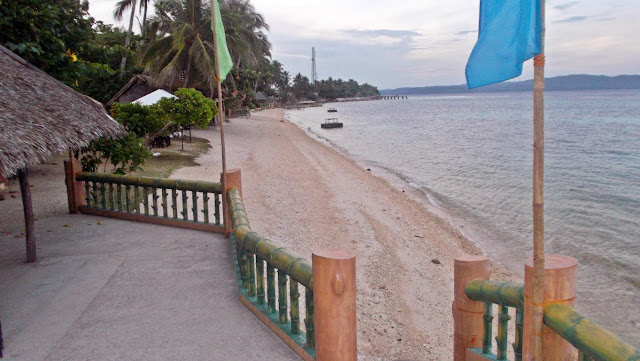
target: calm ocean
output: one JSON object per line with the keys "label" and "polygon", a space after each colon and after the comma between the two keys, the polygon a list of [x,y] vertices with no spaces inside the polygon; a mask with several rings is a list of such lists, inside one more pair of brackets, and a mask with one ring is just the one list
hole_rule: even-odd
{"label": "calm ocean", "polygon": [[[453,223],[481,247],[488,256],[505,264],[522,277],[524,260],[531,255],[532,223],[531,207],[532,187],[532,93],[410,96],[408,100],[387,100],[328,104],[323,107],[288,111],[288,118],[310,134],[324,140],[362,165],[385,170],[424,193],[430,202],[445,212]],[[547,92],[545,99],[545,230],[547,253],[558,253],[576,257],[580,263],[578,271],[578,308],[587,316],[636,345],[640,345],[640,90],[618,91]],[[335,116],[344,124],[344,128],[324,130],[319,125],[324,119]],[[329,106],[338,109],[338,113],[326,113]]]}

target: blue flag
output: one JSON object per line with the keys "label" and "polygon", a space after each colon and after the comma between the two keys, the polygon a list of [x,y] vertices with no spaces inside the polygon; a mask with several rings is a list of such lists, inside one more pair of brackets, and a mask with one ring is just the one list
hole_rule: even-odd
{"label": "blue flag", "polygon": [[480,7],[480,16],[478,40],[472,51],[466,66],[466,76],[468,88],[473,88],[503,81],[517,77],[522,73],[522,63],[541,52],[541,33],[542,29],[540,0],[481,0]]}

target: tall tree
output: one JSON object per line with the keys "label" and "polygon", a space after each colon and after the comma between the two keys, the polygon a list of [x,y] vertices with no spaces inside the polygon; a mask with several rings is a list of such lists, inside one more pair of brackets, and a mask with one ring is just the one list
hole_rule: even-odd
{"label": "tall tree", "polygon": [[[123,17],[123,13],[129,8],[131,9],[131,13],[130,18],[127,36],[126,35],[124,47],[127,49],[129,48],[131,37],[133,33],[133,25],[135,14],[135,9],[137,0],[120,0],[116,5],[114,12],[114,18],[117,20],[121,20]],[[119,77],[122,78],[125,69],[127,58],[126,54],[124,54],[121,59]]]}
{"label": "tall tree", "polygon": [[221,12],[225,28],[229,50],[233,58],[236,59],[236,66],[240,67],[241,63],[250,66],[257,66],[262,58],[266,56],[270,56],[271,45],[263,31],[268,31],[269,27],[262,15],[256,11],[252,4],[247,0],[224,0],[221,5]]}
{"label": "tall tree", "polygon": [[155,83],[163,86],[172,87],[177,79],[183,87],[189,87],[194,79],[200,82],[202,87],[212,88],[215,71],[215,61],[213,55],[212,33],[210,19],[210,8],[200,0],[164,0],[158,2],[156,9],[161,8],[153,22],[161,25],[157,28],[162,32],[168,32],[167,36],[160,36],[149,44],[139,61],[150,71]]}
{"label": "tall tree", "polygon": [[70,79],[70,64],[75,61],[75,54],[79,52],[87,40],[91,39],[93,18],[88,17],[88,2],[77,0],[13,0],[9,1],[0,1],[0,44],[10,49],[37,67],[57,78],[65,80]]}

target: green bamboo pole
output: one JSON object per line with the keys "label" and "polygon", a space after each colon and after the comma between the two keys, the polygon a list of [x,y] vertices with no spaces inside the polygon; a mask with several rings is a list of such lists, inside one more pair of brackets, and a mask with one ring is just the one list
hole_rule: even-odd
{"label": "green bamboo pole", "polygon": [[243,289],[248,290],[249,286],[249,264],[248,260],[247,251],[243,249],[241,249],[241,271],[242,287]]}
{"label": "green bamboo pole", "polygon": [[177,201],[177,191],[176,189],[172,189],[172,206],[171,206],[173,213],[172,215],[174,220],[178,218]]}
{"label": "green bamboo pole", "polygon": [[186,189],[181,191],[182,195],[182,212],[183,220],[187,221],[188,219],[188,198]]}
{"label": "green bamboo pole", "polygon": [[215,223],[216,225],[220,225],[221,224],[220,219],[220,200],[221,194],[217,193],[214,193],[214,213]]}
{"label": "green bamboo pole", "polygon": [[134,202],[135,206],[134,209],[134,213],[139,214],[140,214],[140,197],[139,186],[135,185],[137,186],[134,186]]}
{"label": "green bamboo pole", "polygon": [[210,199],[207,192],[203,192],[203,213],[204,223],[209,223],[209,213],[208,202]]}
{"label": "green bamboo pole", "polygon": [[508,307],[501,305],[499,306],[498,327],[498,333],[496,338],[497,346],[497,361],[507,361],[508,335],[508,322],[511,318],[508,313]]}
{"label": "green bamboo pole", "polygon": [[256,289],[257,297],[257,303],[262,306],[265,302],[265,261],[256,256],[256,271],[257,291]]}
{"label": "green bamboo pole", "polygon": [[522,307],[518,307],[520,308],[516,308],[515,329],[515,341],[513,344],[515,359],[515,361],[522,361],[523,329],[523,315],[524,311]]}
{"label": "green bamboo pole", "polygon": [[97,208],[99,207],[99,200],[98,187],[98,183],[94,181],[93,183],[92,181],[92,190],[93,206]]}
{"label": "green bamboo pole", "polygon": [[311,288],[305,287],[305,303],[306,315],[305,319],[306,335],[306,342],[305,347],[311,348],[315,348],[315,336],[314,323],[313,321],[314,315],[313,292]]}
{"label": "green bamboo pole", "polygon": [[493,310],[493,304],[489,302],[485,302],[485,309],[483,317],[484,325],[483,348],[483,354],[487,354],[491,353],[492,347],[492,332]]}
{"label": "green bamboo pole", "polygon": [[143,186],[143,197],[144,213],[145,215],[149,215],[149,203],[148,196],[149,196],[148,192],[148,188],[145,186]]}
{"label": "green bamboo pole", "polygon": [[298,291],[298,283],[291,278],[289,288],[290,306],[291,334],[298,334],[300,329],[299,322],[300,313],[299,306],[299,299],[300,295]]}
{"label": "green bamboo pole", "polygon": [[544,70],[545,57],[544,55],[545,43],[545,0],[541,0],[541,20],[542,24],[541,43],[541,53],[534,58],[534,130],[533,153],[533,260],[534,264],[532,286],[532,335],[533,361],[543,361],[543,346],[542,329],[543,325],[544,279],[545,258],[544,253],[544,206],[543,195],[544,173]]}
{"label": "green bamboo pole", "polygon": [[122,193],[121,184],[117,184],[117,205],[118,211],[122,211],[123,210],[122,203]]}
{"label": "green bamboo pole", "polygon": [[109,208],[112,212],[113,211],[115,210],[114,191],[113,187],[113,183],[109,183],[109,202],[110,200]]}
{"label": "green bamboo pole", "polygon": [[163,187],[162,190],[162,204],[163,214],[163,218],[168,218],[168,214],[167,195],[167,189]]}
{"label": "green bamboo pole", "polygon": [[125,198],[126,212],[129,213],[131,212],[130,197],[130,185],[126,185],[125,188]]}
{"label": "green bamboo pole", "polygon": [[275,268],[267,261],[267,293],[268,309],[268,313],[272,313],[275,312],[276,295],[275,288],[276,288],[275,283]]}
{"label": "green bamboo pole", "polygon": [[255,296],[256,292],[256,275],[255,260],[255,256],[252,252],[247,252],[248,256],[248,263],[249,279],[249,283],[247,292],[248,296],[253,297]]}
{"label": "green bamboo pole", "polygon": [[285,324],[287,321],[287,286],[287,276],[284,272],[279,269],[278,272],[278,299],[279,321],[281,324]]}
{"label": "green bamboo pole", "polygon": [[155,188],[152,188],[152,198],[153,206],[152,204],[153,214],[154,216],[158,216],[158,201],[157,188],[153,187]]}
{"label": "green bamboo pole", "polygon": [[192,206],[193,220],[194,222],[198,222],[198,218],[197,195],[196,191],[192,191]]}
{"label": "green bamboo pole", "polygon": [[86,202],[87,206],[91,207],[91,201],[90,186],[88,181],[86,181],[84,182],[85,194]]}
{"label": "green bamboo pole", "polygon": [[101,203],[101,208],[104,210],[108,209],[107,208],[106,189],[106,184],[104,183],[100,183],[100,187]]}

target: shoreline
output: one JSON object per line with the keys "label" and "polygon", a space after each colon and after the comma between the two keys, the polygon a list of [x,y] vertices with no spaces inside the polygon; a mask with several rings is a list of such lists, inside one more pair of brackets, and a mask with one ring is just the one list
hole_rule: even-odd
{"label": "shoreline", "polygon": [[[363,360],[407,359],[436,360],[450,360],[452,356],[453,322],[451,311],[453,276],[453,258],[465,254],[483,254],[478,247],[445,219],[431,211],[409,193],[420,192],[409,187],[404,193],[390,182],[368,171],[355,161],[310,136],[295,124],[284,120],[284,110],[276,109],[255,113],[248,119],[233,119],[225,128],[228,163],[228,169],[240,168],[242,172],[243,196],[253,229],[297,255],[310,260],[312,250],[324,248],[339,248],[355,253],[357,265],[358,353]],[[178,169],[171,177],[210,180],[220,178],[219,131],[208,129],[197,134],[211,141],[212,150],[195,160],[201,166]],[[513,275],[505,266],[492,262],[492,280],[512,279]]]}
{"label": "shoreline", "polygon": [[413,186],[411,181],[400,174],[382,166],[362,160],[360,161],[353,158],[348,151],[330,140],[313,131],[303,129],[302,125],[289,118],[287,113],[291,110],[285,110],[285,119],[297,127],[312,140],[317,142],[325,146],[352,161],[359,167],[365,170],[371,169],[370,174],[375,177],[387,182],[389,186],[402,193],[425,208],[427,212],[429,212],[441,218],[462,235],[474,250],[475,254],[480,254],[490,259],[492,263],[508,270],[512,277],[506,281],[517,282],[523,282],[524,272],[524,265],[517,264],[523,269],[516,269],[497,260],[495,255],[492,255],[483,248],[487,247],[489,242],[487,235],[480,235],[484,232],[478,228],[473,224],[462,218],[453,216],[443,205],[425,190],[418,185]]}

